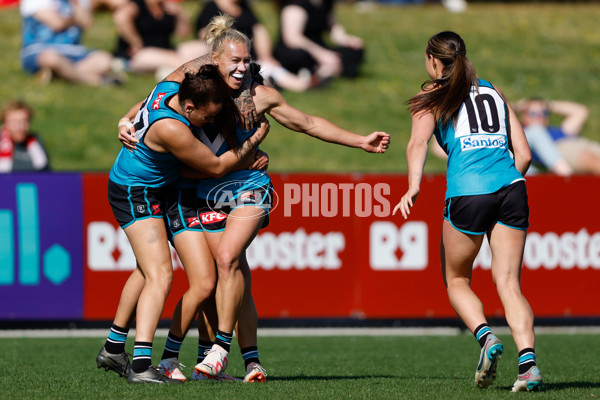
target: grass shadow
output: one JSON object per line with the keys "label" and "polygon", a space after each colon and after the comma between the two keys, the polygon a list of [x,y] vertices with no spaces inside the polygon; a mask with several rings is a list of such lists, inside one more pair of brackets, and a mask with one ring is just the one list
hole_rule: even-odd
{"label": "grass shadow", "polygon": [[378,378],[391,379],[399,378],[398,376],[388,375],[373,375],[351,376],[340,376],[336,375],[330,376],[311,376],[302,375],[298,376],[277,376],[268,378],[269,381],[324,381],[347,380],[357,380]]}
{"label": "grass shadow", "polygon": [[273,377],[269,376],[268,381],[318,381],[351,380],[374,379],[386,379],[409,380],[437,380],[441,381],[456,380],[462,380],[465,378],[459,377],[440,377],[424,376],[422,377],[390,375],[370,375],[348,376],[341,376],[337,375],[329,376],[312,376],[301,375],[297,376],[279,376]]}

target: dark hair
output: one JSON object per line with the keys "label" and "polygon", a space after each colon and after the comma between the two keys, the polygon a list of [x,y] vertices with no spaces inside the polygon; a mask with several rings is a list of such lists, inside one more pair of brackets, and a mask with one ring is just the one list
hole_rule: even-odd
{"label": "dark hair", "polygon": [[178,93],[180,105],[183,109],[185,101],[191,101],[195,107],[200,107],[209,103],[222,104],[222,109],[215,120],[215,126],[223,136],[227,144],[232,148],[235,146],[236,122],[239,117],[238,109],[231,98],[230,89],[224,81],[216,66],[211,64],[207,64],[200,67],[197,73],[185,73],[185,77],[180,85]]}
{"label": "dark hair", "polygon": [[454,32],[444,31],[430,38],[426,47],[426,54],[440,60],[444,66],[440,79],[431,79],[424,82],[421,87],[424,92],[417,95],[407,101],[411,114],[427,111],[431,111],[436,121],[441,119],[442,125],[446,124],[456,116],[463,102],[470,92],[472,84],[478,88],[478,81],[475,69],[470,61],[466,56],[466,47],[462,38]]}

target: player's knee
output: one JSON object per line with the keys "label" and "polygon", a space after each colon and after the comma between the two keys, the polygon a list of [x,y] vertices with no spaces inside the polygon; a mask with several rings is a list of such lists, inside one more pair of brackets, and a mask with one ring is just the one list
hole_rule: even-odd
{"label": "player's knee", "polygon": [[191,285],[188,290],[188,294],[192,299],[195,302],[199,304],[203,302],[211,296],[215,288],[216,284],[216,280],[207,279],[203,279],[202,281],[197,284]]}
{"label": "player's knee", "polygon": [[165,293],[169,292],[171,287],[173,276],[172,269],[163,268],[163,269],[158,270],[151,273],[147,273],[145,278],[148,285],[155,287],[157,291],[158,290]]}
{"label": "player's knee", "polygon": [[471,280],[469,277],[457,276],[452,276],[448,277],[448,275],[445,279],[445,282],[447,290],[450,290],[455,287],[459,287],[470,286]]}
{"label": "player's knee", "polygon": [[235,267],[239,254],[237,254],[230,249],[226,248],[222,248],[224,249],[219,249],[216,258],[217,264],[220,271],[224,270],[228,271]]}
{"label": "player's knee", "polygon": [[494,283],[496,287],[499,294],[503,295],[520,295],[521,293],[520,285],[519,280],[515,278],[504,277],[494,279]]}

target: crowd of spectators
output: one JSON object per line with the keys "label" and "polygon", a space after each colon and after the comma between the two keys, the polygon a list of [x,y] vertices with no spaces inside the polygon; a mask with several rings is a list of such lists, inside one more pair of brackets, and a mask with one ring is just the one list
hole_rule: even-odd
{"label": "crowd of spectators", "polygon": [[[338,57],[336,72],[323,75],[318,63],[311,63],[292,71],[282,66],[289,61],[275,58],[268,31],[245,0],[228,0],[198,1],[195,30],[190,16],[179,0],[24,0],[8,2],[3,0],[2,6],[17,6],[21,17],[21,45],[19,57],[23,72],[31,75],[44,85],[56,80],[91,86],[109,86],[126,84],[129,74],[152,74],[160,81],[170,72],[187,61],[210,52],[210,48],[204,43],[204,28],[211,17],[219,13],[230,14],[236,21],[236,27],[253,39],[254,60],[262,66],[261,71],[266,83],[279,89],[300,92],[323,85],[327,79],[340,75],[341,57],[335,55],[338,49],[327,50],[329,56]],[[34,109],[20,100],[10,100],[3,109],[0,160],[0,173],[21,170],[49,170],[48,157],[38,136],[29,131]],[[111,50],[90,48],[86,43],[85,35],[89,34],[97,12],[108,12],[112,18],[117,39]],[[320,28],[318,39],[330,34],[334,41],[350,37],[339,25],[333,23],[333,3],[327,7],[314,11],[312,16],[326,22]],[[310,39],[296,44],[293,39],[288,46],[304,53],[312,46]],[[353,66],[354,72],[345,76],[354,77],[358,76],[358,66]],[[296,24],[302,34],[302,25]],[[360,39],[353,40],[362,46]]]}
{"label": "crowd of spectators", "polygon": [[[160,80],[178,66],[210,51],[204,40],[204,29],[211,17],[220,14],[229,14],[235,19],[237,28],[253,39],[254,60],[262,66],[262,73],[267,82],[281,89],[301,92],[321,85],[332,78],[342,76],[353,78],[359,75],[359,67],[363,60],[363,43],[361,39],[348,33],[335,19],[333,0],[304,1],[284,0],[280,5],[280,34],[274,51],[268,31],[259,20],[247,0],[228,0],[198,1],[196,29],[192,29],[191,16],[179,0],[21,0],[19,6],[22,22],[22,42],[20,57],[23,70],[38,77],[44,83],[59,79],[93,86],[123,84],[128,73],[150,73]],[[94,22],[94,13],[101,10],[111,13],[117,40],[111,52],[87,47],[83,38]],[[332,42],[335,47],[329,47],[325,42]]]}
{"label": "crowd of spectators", "polygon": [[[335,19],[335,0],[278,0],[279,17],[277,35],[273,43],[265,25],[260,21],[248,0],[199,0],[194,23],[179,0],[19,0],[9,4],[18,5],[22,19],[21,64],[24,72],[35,75],[43,84],[58,79],[91,86],[118,85],[127,82],[127,74],[150,73],[160,80],[179,65],[211,50],[204,41],[205,27],[213,16],[227,13],[234,18],[236,28],[253,40],[252,57],[259,64],[266,83],[279,89],[300,92],[325,85],[329,81],[340,77],[353,78],[359,76],[366,48],[362,39],[350,33]],[[531,98],[518,101],[514,106],[524,127],[533,156],[533,164],[528,174],[547,172],[568,177],[575,173],[600,174],[600,144],[580,135],[590,112],[585,105],[570,101]],[[2,110],[2,134],[0,144],[0,173],[15,170],[45,170],[49,168],[48,158],[39,138],[28,130],[34,112],[29,105],[19,100],[10,100]],[[95,12],[111,12],[117,38],[112,52],[86,47],[83,36],[93,24]],[[441,2],[450,12],[463,12],[467,6],[466,0],[445,0]],[[446,156],[436,143],[432,143],[433,153],[441,157]]]}

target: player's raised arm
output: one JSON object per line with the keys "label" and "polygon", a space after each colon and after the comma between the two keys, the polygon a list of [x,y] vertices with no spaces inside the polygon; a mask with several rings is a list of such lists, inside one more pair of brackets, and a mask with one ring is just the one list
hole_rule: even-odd
{"label": "player's raised arm", "polygon": [[356,148],[360,148],[368,152],[377,153],[384,153],[389,146],[390,138],[389,133],[377,131],[365,136],[346,130],[323,118],[307,114],[291,106],[278,91],[272,88],[260,85],[256,87],[255,101],[258,109],[263,110],[271,116],[278,122],[285,127],[291,130],[304,133],[327,142],[334,143]]}

